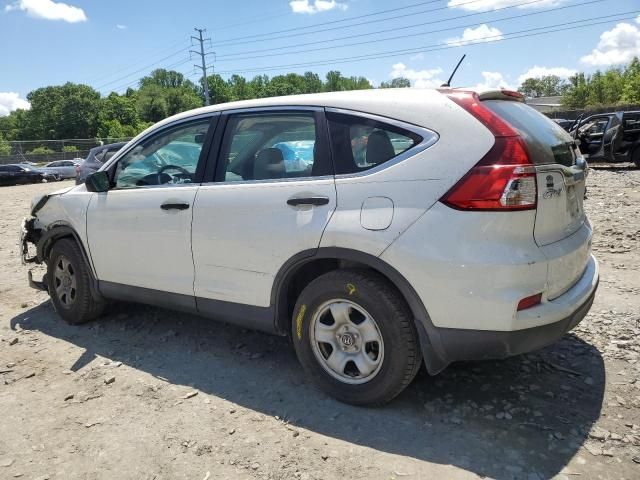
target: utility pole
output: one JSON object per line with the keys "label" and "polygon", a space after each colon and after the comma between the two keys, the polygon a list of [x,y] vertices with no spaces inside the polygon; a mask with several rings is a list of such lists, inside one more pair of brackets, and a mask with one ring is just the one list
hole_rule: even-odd
{"label": "utility pole", "polygon": [[210,105],[210,97],[207,77],[206,54],[204,50],[204,42],[212,40],[209,38],[203,38],[203,33],[206,32],[206,29],[202,29],[194,28],[195,31],[199,33],[198,37],[194,36],[191,36],[191,39],[196,41],[200,43],[200,52],[196,51],[190,50],[190,54],[191,53],[201,56],[201,65],[193,65],[197,68],[201,69],[203,73],[203,78],[205,97],[205,105],[208,106]]}

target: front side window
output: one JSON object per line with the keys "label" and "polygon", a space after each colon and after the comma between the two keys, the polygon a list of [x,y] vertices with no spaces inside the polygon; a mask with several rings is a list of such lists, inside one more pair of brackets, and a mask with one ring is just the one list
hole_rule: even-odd
{"label": "front side window", "polygon": [[329,174],[328,158],[319,142],[315,114],[311,112],[286,112],[282,113],[235,114],[229,118],[223,143],[218,180],[226,182],[296,178],[316,176]]}
{"label": "front side window", "polygon": [[143,141],[137,145],[118,161],[114,178],[115,188],[131,188],[171,184],[175,185],[193,183],[200,156],[209,126],[211,120],[207,119],[193,123],[185,124],[166,130]]}
{"label": "front side window", "polygon": [[384,163],[394,158],[423,141],[421,136],[407,130],[371,119],[355,115],[327,112],[327,116],[332,149],[336,173],[341,174],[359,173]]}

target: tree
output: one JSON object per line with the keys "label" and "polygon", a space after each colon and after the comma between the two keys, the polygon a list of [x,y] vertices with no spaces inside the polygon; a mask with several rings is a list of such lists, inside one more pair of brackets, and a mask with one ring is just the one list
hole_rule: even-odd
{"label": "tree", "polygon": [[0,156],[5,155],[10,155],[11,153],[11,146],[9,142],[5,140],[1,132],[0,133]]}
{"label": "tree", "polygon": [[626,69],[623,75],[623,84],[621,96],[621,101],[627,103],[640,103],[640,62],[637,57],[634,57]]}
{"label": "tree", "polygon": [[233,100],[232,92],[228,84],[219,74],[215,74],[207,77],[210,95],[211,104],[216,104],[229,102]]}
{"label": "tree", "polygon": [[390,82],[382,82],[381,81],[380,88],[407,88],[411,87],[411,83],[409,79],[403,77],[393,78]]}
{"label": "tree", "polygon": [[250,85],[245,78],[239,75],[235,74],[228,80],[228,83],[232,100],[244,100],[248,99],[255,98],[254,92]]}
{"label": "tree", "polygon": [[98,138],[120,139],[126,137],[123,127],[117,119],[109,119],[111,120],[106,120],[100,124],[97,133]]}
{"label": "tree", "polygon": [[162,87],[154,84],[149,84],[139,90],[136,96],[137,99],[136,104],[141,120],[148,122],[157,122],[167,117],[168,115],[168,110]]}
{"label": "tree", "polygon": [[21,134],[22,138],[32,139],[45,138],[50,139],[73,138],[91,138],[95,135],[100,107],[100,94],[90,86],[70,83],[59,86],[55,86],[40,88],[29,93],[26,98],[31,104],[31,109],[25,112],[26,121]]}
{"label": "tree", "polygon": [[567,90],[567,83],[559,77],[555,75],[547,75],[537,78],[528,78],[523,81],[518,91],[529,98],[534,98],[542,96],[560,96]]}

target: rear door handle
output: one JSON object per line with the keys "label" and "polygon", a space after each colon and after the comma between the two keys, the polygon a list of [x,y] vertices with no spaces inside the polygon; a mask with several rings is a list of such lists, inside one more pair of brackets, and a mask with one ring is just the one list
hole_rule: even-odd
{"label": "rear door handle", "polygon": [[164,210],[185,210],[189,208],[189,204],[187,203],[165,203],[161,205],[161,209]]}
{"label": "rear door handle", "polygon": [[329,203],[329,197],[303,197],[301,198],[295,197],[287,200],[287,204],[293,206],[300,206],[304,205],[319,206],[325,205]]}

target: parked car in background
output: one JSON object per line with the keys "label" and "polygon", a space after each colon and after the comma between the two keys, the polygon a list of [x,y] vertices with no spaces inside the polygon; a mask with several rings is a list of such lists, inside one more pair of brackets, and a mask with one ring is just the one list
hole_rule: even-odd
{"label": "parked car in background", "polygon": [[80,165],[81,161],[71,160],[60,160],[51,162],[42,167],[38,167],[39,170],[56,175],[61,179],[75,178],[77,174],[76,168]]}
{"label": "parked car in background", "polygon": [[43,281],[30,284],[48,291],[56,312],[71,325],[99,318],[107,299],[135,301],[188,311],[276,334],[290,336],[303,369],[318,386],[341,401],[365,406],[387,403],[407,387],[423,364],[434,375],[454,361],[505,357],[543,348],[580,323],[592,305],[599,278],[597,261],[591,253],[592,229],[582,206],[588,169],[571,136],[555,123],[525,104],[520,93],[497,90],[447,90],[381,89],[271,98],[222,104],[183,113],[160,122],[126,146],[81,185],[35,198],[22,227],[22,260],[48,265]]}
{"label": "parked car in background", "polygon": [[85,160],[84,160],[75,168],[76,174],[76,184],[80,184],[84,182],[88,175],[98,170],[101,166],[118,152],[127,142],[121,142],[119,143],[109,144],[96,147],[91,149]]}
{"label": "parked car in background", "polygon": [[11,164],[7,165],[0,165],[0,185],[12,185],[34,183],[45,181],[57,181],[59,178],[55,174],[42,171],[42,170],[23,164]]}
{"label": "parked car in background", "polygon": [[613,162],[634,162],[640,169],[640,111],[631,111],[627,112],[613,112],[593,115],[580,120],[574,127],[571,132],[574,138],[580,141],[579,150],[592,161]]}
{"label": "parked car in background", "polygon": [[565,131],[569,131],[576,121],[575,120],[559,119],[553,119],[554,123],[555,122],[562,127]]}

